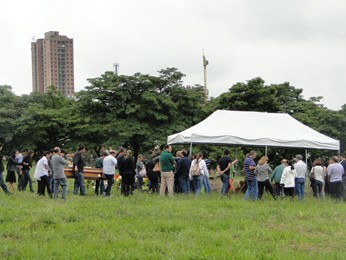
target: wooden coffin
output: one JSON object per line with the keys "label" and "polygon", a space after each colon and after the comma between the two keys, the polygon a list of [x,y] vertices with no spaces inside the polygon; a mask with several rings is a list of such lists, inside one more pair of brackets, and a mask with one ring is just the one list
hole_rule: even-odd
{"label": "wooden coffin", "polygon": [[[102,173],[102,168],[84,168],[84,179],[95,180],[101,179]],[[72,167],[65,167],[64,170],[65,176],[68,178],[74,178]]]}

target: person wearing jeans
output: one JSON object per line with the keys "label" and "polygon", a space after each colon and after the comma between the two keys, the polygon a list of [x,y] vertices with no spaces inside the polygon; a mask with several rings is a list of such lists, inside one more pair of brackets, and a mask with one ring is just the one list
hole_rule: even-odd
{"label": "person wearing jeans", "polygon": [[177,162],[177,172],[179,184],[181,188],[182,193],[185,194],[189,193],[190,189],[189,180],[189,173],[191,165],[191,161],[188,157],[187,151],[186,150],[182,150],[181,152],[181,156],[182,156]]}
{"label": "person wearing jeans", "polygon": [[85,152],[86,150],[84,146],[80,146],[75,154],[73,158],[73,167],[75,180],[74,185],[74,189],[73,194],[78,195],[78,192],[80,189],[80,193],[79,193],[81,196],[85,196],[84,175],[84,164],[85,166],[84,160],[82,156]]}
{"label": "person wearing jeans", "polygon": [[[190,169],[189,176],[190,180],[192,180],[195,188],[195,194],[196,196],[200,195],[202,189],[203,179],[208,173],[208,169],[207,169],[205,161],[203,159],[203,153],[201,152],[199,152],[196,157],[196,159],[192,161]],[[194,170],[198,169],[197,170],[197,171]]]}
{"label": "person wearing jeans", "polygon": [[245,200],[248,200],[251,196],[253,200],[257,200],[258,194],[258,185],[256,175],[255,177],[256,164],[254,161],[257,155],[257,152],[253,150],[249,153],[244,161],[243,166],[247,188],[245,195]]}
{"label": "person wearing jeans", "polygon": [[251,197],[254,201],[257,200],[258,194],[258,183],[256,178],[255,178],[251,180],[246,180],[247,189],[244,196],[244,199],[247,200]]}
{"label": "person wearing jeans", "polygon": [[297,173],[297,177],[295,179],[295,192],[298,197],[299,200],[303,200],[305,196],[305,180],[307,172],[307,165],[302,161],[303,157],[302,156],[298,154],[295,158],[297,162],[294,165],[294,167]]}
{"label": "person wearing jeans", "polygon": [[309,176],[311,178],[312,182],[311,185],[312,183],[313,196],[319,198],[317,197],[322,197],[322,192],[324,177],[325,170],[322,164],[322,160],[319,158],[315,160]]}
{"label": "person wearing jeans", "polygon": [[224,149],[224,156],[221,158],[220,159],[217,166],[217,171],[221,178],[222,184],[221,194],[224,195],[228,194],[229,188],[230,170],[233,165],[237,162],[237,159],[232,162],[229,155],[231,154],[227,148],[225,151]]}

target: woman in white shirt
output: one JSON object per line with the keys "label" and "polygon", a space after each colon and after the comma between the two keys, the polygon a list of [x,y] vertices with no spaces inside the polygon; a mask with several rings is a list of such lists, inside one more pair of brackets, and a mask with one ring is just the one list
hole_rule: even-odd
{"label": "woman in white shirt", "polygon": [[194,160],[192,161],[190,169],[189,176],[190,180],[192,180],[195,188],[195,193],[197,197],[200,193],[201,193],[203,180],[203,177],[208,175],[208,172],[205,161],[203,159],[203,153],[201,152],[199,152]]}
{"label": "woman in white shirt", "polygon": [[293,198],[294,193],[295,181],[297,174],[296,170],[294,168],[292,161],[288,161],[287,163],[288,165],[284,170],[281,177],[280,184],[283,185],[284,189],[284,193],[286,197],[287,196]]}
{"label": "woman in white shirt", "polygon": [[312,184],[313,196],[316,197],[322,197],[322,189],[324,180],[324,173],[325,171],[323,166],[322,165],[322,160],[319,158],[314,161],[314,166],[311,170],[310,174],[310,178],[313,179]]}

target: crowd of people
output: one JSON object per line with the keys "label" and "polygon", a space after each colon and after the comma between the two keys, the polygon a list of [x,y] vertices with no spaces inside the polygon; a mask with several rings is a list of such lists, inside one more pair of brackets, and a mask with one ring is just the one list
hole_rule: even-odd
{"label": "crowd of people", "polygon": [[[148,159],[140,153],[135,161],[132,155],[132,151],[121,147],[118,151],[112,150],[102,152],[100,157],[95,160],[95,168],[102,169],[102,175],[95,183],[95,194],[110,197],[114,183],[114,177],[117,169],[121,178],[121,184],[120,191],[123,196],[131,196],[135,189],[143,190],[143,178],[149,178],[148,191],[152,193],[158,193],[162,196],[172,196],[176,193],[201,195],[202,189],[208,194],[213,191],[209,180],[210,170],[210,161],[205,152],[199,152],[193,156],[185,150],[178,151],[173,157],[171,145],[166,145],[160,154],[154,154]],[[305,198],[306,179],[310,179],[310,185],[314,197],[320,198],[328,194],[333,198],[339,200],[343,198],[346,202],[346,162],[344,154],[332,157],[325,166],[320,158],[315,160],[310,170],[299,154],[292,160],[282,159],[280,164],[272,170],[267,156],[262,157],[255,163],[257,155],[256,151],[250,151],[243,162],[245,200],[261,200],[265,191],[269,192],[273,199],[280,197],[287,197],[292,198],[296,196],[300,201]],[[37,180],[37,194],[44,197],[47,191],[47,195],[56,200],[61,192],[61,199],[66,199],[68,183],[63,168],[69,165],[65,152],[58,147],[56,147],[50,151],[45,151],[37,162],[33,177]],[[0,165],[0,183],[3,190],[8,195],[13,194],[16,190],[23,191],[29,186],[30,192],[34,193],[33,182],[30,176],[30,169],[32,168],[34,152],[23,149],[14,151],[7,159],[7,171],[6,180],[8,188],[3,178],[4,166],[2,159]],[[73,194],[82,196],[86,195],[84,175],[86,147],[80,146],[72,159],[72,167],[74,179]],[[226,196],[230,190],[230,182],[232,178],[232,170],[238,161],[230,159],[230,153],[227,148],[217,163],[216,172],[222,183],[221,194]],[[0,143],[0,152],[4,146]]]}

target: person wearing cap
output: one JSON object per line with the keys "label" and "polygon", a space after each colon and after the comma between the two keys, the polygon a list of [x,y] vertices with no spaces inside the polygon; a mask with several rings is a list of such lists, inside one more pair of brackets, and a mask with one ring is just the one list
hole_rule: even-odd
{"label": "person wearing cap", "polygon": [[117,164],[116,153],[114,150],[111,150],[109,155],[103,159],[103,173],[105,176],[107,180],[107,186],[105,190],[106,195],[104,196],[109,197],[111,193],[111,189],[114,183],[114,180],[115,168]]}
{"label": "person wearing cap", "polygon": [[307,166],[305,162],[302,161],[303,157],[302,156],[298,154],[295,158],[297,162],[294,165],[295,171],[296,169],[297,176],[295,179],[295,193],[298,197],[299,200],[303,200],[305,196],[305,179],[308,172]]}
{"label": "person wearing cap", "polygon": [[273,172],[271,176],[271,181],[275,183],[275,194],[277,197],[283,194],[282,188],[280,184],[280,182],[283,171],[287,165],[287,159],[282,159],[281,162],[281,164],[276,167]]}

